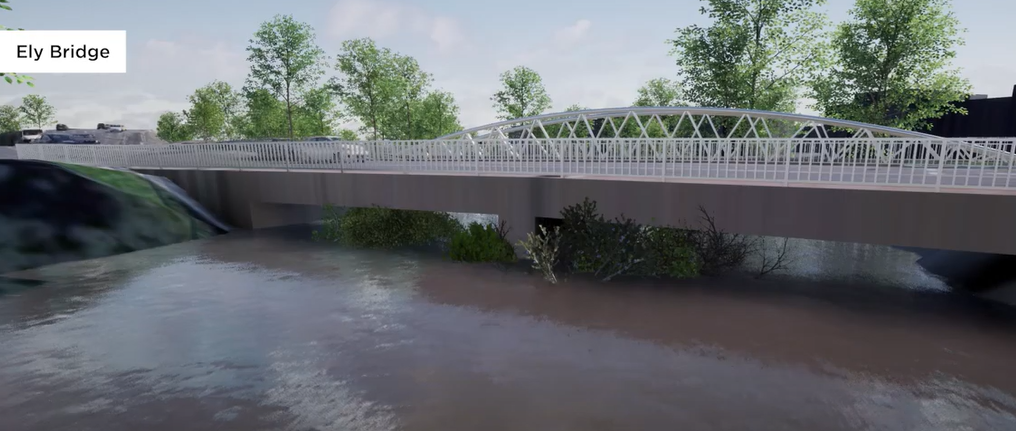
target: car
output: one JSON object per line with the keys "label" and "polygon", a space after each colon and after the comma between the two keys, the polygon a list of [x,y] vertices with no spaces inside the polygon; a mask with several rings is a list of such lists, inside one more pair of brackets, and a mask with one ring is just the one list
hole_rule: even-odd
{"label": "car", "polygon": [[44,132],[42,129],[26,129],[22,131],[22,143],[32,143],[36,141],[41,138]]}
{"label": "car", "polygon": [[45,133],[36,141],[37,143],[50,144],[98,144],[97,140],[93,135],[87,134],[53,133]]}
{"label": "car", "polygon": [[97,128],[97,130],[105,130],[107,127],[108,126],[104,123],[98,123]]}
{"label": "car", "polygon": [[[344,160],[346,162],[366,162],[369,158],[369,152],[365,146],[361,144],[344,141],[341,137],[333,136],[315,136],[304,139],[305,142],[336,142],[336,145],[330,148],[299,147],[304,159],[311,161],[331,161],[338,162]],[[336,149],[340,150],[337,152],[333,151]]]}
{"label": "car", "polygon": [[107,128],[109,132],[114,133],[121,132],[125,131],[122,125],[114,124],[107,124]]}
{"label": "car", "polygon": [[57,124],[56,126],[56,130],[59,131],[68,131],[69,129],[69,127],[65,124]]}

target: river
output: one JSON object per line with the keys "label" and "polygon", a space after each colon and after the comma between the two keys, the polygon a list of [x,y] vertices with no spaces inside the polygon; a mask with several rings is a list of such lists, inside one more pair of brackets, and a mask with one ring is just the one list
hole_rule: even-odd
{"label": "river", "polygon": [[302,229],[243,232],[114,257],[56,265],[17,274],[38,281],[34,286],[5,286],[0,298],[0,430],[191,430],[584,430],[1016,430],[1016,319],[1011,309],[945,293],[913,263],[914,255],[887,248],[815,243],[798,247],[797,276],[757,281],[739,278],[601,283],[579,280],[549,286],[536,275],[449,262],[425,254],[350,250],[309,241]]}

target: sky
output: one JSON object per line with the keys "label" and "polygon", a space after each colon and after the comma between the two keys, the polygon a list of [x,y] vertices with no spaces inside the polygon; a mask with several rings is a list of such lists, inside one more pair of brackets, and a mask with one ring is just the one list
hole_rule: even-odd
{"label": "sky", "polygon": [[[639,0],[628,2],[597,0],[498,0],[304,0],[284,2],[263,0],[175,0],[171,2],[129,0],[11,0],[12,12],[0,12],[0,25],[41,30],[126,30],[128,39],[128,72],[124,74],[34,74],[36,86],[0,86],[0,104],[18,104],[27,93],[43,95],[56,107],[58,121],[72,126],[91,127],[100,122],[120,123],[131,129],[153,128],[160,113],[187,109],[186,97],[197,88],[218,79],[240,87],[248,73],[245,48],[259,24],[278,14],[289,14],[315,28],[319,46],[334,58],[343,40],[370,36],[383,46],[417,58],[423,69],[433,74],[435,87],[453,93],[459,103],[461,123],[468,128],[496,121],[490,98],[499,87],[499,73],[521,64],[539,72],[553,101],[553,111],[561,111],[573,104],[594,108],[630,106],[643,82],[656,77],[674,78],[677,71],[667,43],[678,27],[708,23],[699,13],[701,0]],[[997,97],[1009,96],[1016,81],[1016,27],[1011,20],[1016,14],[1015,0],[956,0],[953,9],[967,31],[956,62],[977,93]],[[854,0],[829,0],[823,8],[834,22],[843,21]]]}

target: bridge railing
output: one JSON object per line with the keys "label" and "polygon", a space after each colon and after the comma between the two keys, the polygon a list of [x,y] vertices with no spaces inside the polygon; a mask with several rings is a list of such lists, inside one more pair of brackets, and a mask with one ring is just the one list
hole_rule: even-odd
{"label": "bridge railing", "polygon": [[598,139],[472,139],[409,141],[325,142],[261,142],[153,145],[135,146],[20,144],[16,147],[20,158],[109,167],[171,169],[254,169],[369,171],[391,171],[409,173],[465,173],[481,175],[535,175],[609,177],[640,177],[664,180],[728,180],[791,183],[828,183],[988,189],[1016,188],[1013,169],[1016,138],[923,139]]}

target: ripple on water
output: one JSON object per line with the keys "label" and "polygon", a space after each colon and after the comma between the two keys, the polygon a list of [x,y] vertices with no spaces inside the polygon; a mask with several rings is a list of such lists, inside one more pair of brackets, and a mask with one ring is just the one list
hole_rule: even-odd
{"label": "ripple on water", "polygon": [[795,290],[759,296],[760,287],[778,292],[781,282],[735,288],[701,280],[663,287],[658,283],[605,286],[576,280],[548,287],[533,277],[484,267],[459,265],[409,253],[354,251],[267,234],[239,234],[114,257],[41,269],[31,274],[49,281],[41,287],[1,297],[0,301],[0,429],[41,430],[62,428],[116,430],[152,429],[431,430],[516,429],[770,429],[1003,430],[1016,428],[1016,381],[1005,367],[1016,352],[1011,325],[974,318],[960,310],[928,310],[913,299],[886,308],[879,297],[860,308]]}

